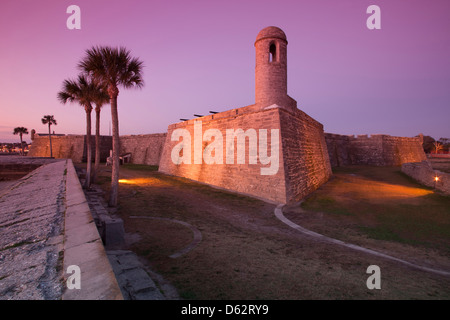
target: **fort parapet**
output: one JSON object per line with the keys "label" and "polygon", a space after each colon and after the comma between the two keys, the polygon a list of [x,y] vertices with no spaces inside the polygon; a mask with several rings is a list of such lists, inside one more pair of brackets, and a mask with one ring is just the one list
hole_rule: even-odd
{"label": "fort parapet", "polygon": [[326,133],[325,138],[331,165],[333,167],[352,165],[396,166],[409,162],[419,162],[427,159],[423,149],[421,137],[398,137],[380,134],[368,136],[369,135],[343,135]]}
{"label": "fort parapet", "polygon": [[[63,135],[53,136],[51,137],[52,143],[52,153],[54,158],[59,159],[72,159],[73,162],[78,163],[85,161],[87,152],[85,135]],[[32,157],[50,157],[50,144],[48,135],[41,135],[35,134],[33,138],[31,146],[28,155]],[[100,136],[100,155],[101,161],[106,161],[107,158],[112,147],[112,136]],[[93,135],[91,141],[92,150],[95,150],[95,138]]]}
{"label": "fort parapet", "polygon": [[120,154],[131,153],[131,163],[138,164],[154,165],[158,166],[160,161],[161,156],[163,147],[166,137],[166,133],[160,133],[156,134],[128,135],[120,136]]}
{"label": "fort parapet", "polygon": [[[120,154],[131,153],[131,163],[151,165],[159,165],[159,161],[166,135],[166,133],[158,133],[156,134],[130,135],[120,136]],[[52,149],[53,157],[57,159],[70,159],[75,163],[85,162],[87,153],[86,146],[86,140],[84,135],[61,135],[57,136],[52,136]],[[35,135],[32,142],[30,150],[28,155],[32,157],[50,157],[50,145],[48,135],[39,136]],[[100,136],[100,161],[105,162],[112,148],[112,136]],[[95,150],[95,137],[92,137],[92,150]]]}
{"label": "fort parapet", "polygon": [[[262,109],[251,106],[231,110],[221,113],[174,124],[169,126],[159,169],[163,173],[180,176],[229,190],[277,202],[284,203],[300,199],[318,188],[322,183],[326,182],[331,174],[322,125],[298,109],[290,111],[276,106],[272,106]],[[195,124],[201,120],[202,130],[198,135],[202,138],[207,130],[217,130],[223,133],[223,142],[220,153],[224,155],[222,163],[207,164],[204,160],[194,164],[195,141],[189,141],[191,164],[175,163],[171,155],[179,141],[172,141],[171,136],[176,129],[185,129],[191,137],[195,136]],[[233,141],[225,141],[225,132],[230,129],[234,132],[241,129],[242,135],[249,130],[253,130],[257,133],[267,129],[267,151],[269,155],[278,149],[279,153],[276,164],[264,164],[258,161],[250,163],[251,150],[255,151],[260,149],[261,145],[252,147],[249,138],[245,138],[239,147],[239,139],[233,137]],[[244,148],[245,152],[244,163],[238,163],[238,147]],[[233,144],[231,151],[233,158],[233,163],[227,163],[227,145]],[[271,130],[278,130],[279,134],[275,146],[272,141]],[[262,174],[263,168],[267,168],[277,165],[272,174]],[[202,152],[208,142],[202,142]]]}

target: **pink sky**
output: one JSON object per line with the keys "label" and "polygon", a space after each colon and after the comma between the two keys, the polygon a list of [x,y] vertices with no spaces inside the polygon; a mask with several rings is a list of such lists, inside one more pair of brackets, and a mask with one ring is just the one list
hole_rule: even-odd
{"label": "pink sky", "polygon": [[[206,114],[210,111],[221,111],[254,104],[254,40],[263,27],[274,25],[284,30],[288,40],[288,94],[297,100],[299,108],[323,124],[326,132],[345,134],[387,134],[399,136],[414,136],[421,132],[437,139],[450,136],[450,0],[327,0],[265,1],[261,0],[179,1],[72,0],[65,1],[1,0],[0,5],[0,111],[0,142],[16,142],[19,138],[12,135],[13,128],[19,126],[45,133],[47,129],[40,121],[43,115],[53,114],[59,123],[53,127],[56,133],[85,134],[85,111],[77,104],[61,105],[56,98],[64,79],[77,77],[76,65],[92,45],[124,46],[144,62],[144,88],[140,90],[120,90],[118,103],[121,135],[166,132],[168,125],[182,118],[193,118],[193,114]],[[370,30],[366,27],[367,7],[376,3],[381,9],[381,30]],[[66,9],[71,3],[81,7],[81,30],[68,30]],[[106,105],[102,113],[102,134],[109,134],[110,110]]]}

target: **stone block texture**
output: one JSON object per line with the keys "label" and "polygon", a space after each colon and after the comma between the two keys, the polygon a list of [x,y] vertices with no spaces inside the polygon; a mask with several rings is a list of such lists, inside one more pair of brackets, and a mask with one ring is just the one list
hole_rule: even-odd
{"label": "stone block texture", "polygon": [[162,151],[163,145],[165,141],[166,137],[166,133],[157,133],[159,134],[131,135],[120,136],[120,154],[131,153],[131,163],[138,164],[155,165],[159,165],[160,158]]}
{"label": "stone block texture", "polygon": [[423,149],[421,137],[396,137],[388,135],[375,135],[369,136],[365,135],[351,136],[326,133],[325,138],[332,167],[351,165],[397,166],[409,162],[419,162],[427,159]]}
{"label": "stone block texture", "polygon": [[[294,112],[278,107],[271,107],[261,110],[253,105],[247,107],[236,109],[213,115],[174,124],[169,126],[165,144],[161,158],[159,170],[164,173],[183,177],[229,190],[280,203],[286,203],[300,199],[316,189],[330,177],[331,171],[323,131],[322,125],[298,109]],[[268,133],[267,145],[268,155],[273,150],[270,135],[271,129],[279,129],[279,158],[278,171],[272,175],[261,175],[261,168],[270,166],[261,163],[259,157],[255,164],[250,164],[249,157],[250,143],[247,138],[245,146],[245,164],[238,164],[236,160],[232,165],[225,162],[226,146],[229,141],[225,141],[227,129],[240,130],[246,131],[253,128],[257,133],[261,129],[266,129]],[[223,135],[223,151],[224,159],[222,164],[208,164],[203,161],[199,164],[194,164],[194,124],[200,120],[202,124],[202,136],[207,129],[218,129]],[[180,128],[186,129],[191,135],[191,164],[177,164],[172,161],[171,152],[180,141],[172,141],[172,132]],[[202,151],[212,142],[202,140]],[[236,158],[238,145],[236,139],[234,145],[234,154]]]}
{"label": "stone block texture", "polygon": [[[158,165],[166,133],[159,133],[157,134],[133,135],[128,135],[120,136],[120,154],[131,153],[131,163],[153,165]],[[76,163],[85,162],[87,152],[85,139],[85,135],[67,135],[65,136],[52,136],[52,149],[54,158],[64,158],[71,159]],[[42,136],[36,135],[33,140],[29,154],[29,156],[40,157],[50,157],[50,145],[48,136]],[[112,136],[100,136],[100,159],[104,163],[112,150]],[[95,136],[92,136],[91,142],[94,161],[95,140]]]}
{"label": "stone block texture", "polygon": [[[85,139],[85,135],[66,135],[64,136],[52,136],[52,153],[54,158],[59,158],[72,159],[73,162],[78,163],[86,161],[86,155],[87,151]],[[28,155],[35,157],[50,157],[50,144],[48,136],[43,136],[35,135]],[[100,148],[101,150],[100,155],[101,161],[106,161],[106,159],[109,155],[109,153],[112,148],[112,137],[108,136],[100,136]],[[95,140],[95,136],[93,135],[91,139],[91,143],[93,155],[94,160]]]}

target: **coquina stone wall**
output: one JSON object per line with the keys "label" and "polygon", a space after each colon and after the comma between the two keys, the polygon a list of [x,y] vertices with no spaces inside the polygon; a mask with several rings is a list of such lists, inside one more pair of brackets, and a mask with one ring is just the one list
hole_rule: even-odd
{"label": "coquina stone wall", "polygon": [[[198,181],[233,191],[281,203],[285,203],[301,199],[319,187],[322,183],[326,182],[331,174],[331,169],[326,148],[322,125],[298,109],[292,112],[277,106],[271,106],[261,110],[259,106],[253,105],[170,125],[164,146],[159,169],[163,173],[179,176]],[[222,163],[207,164],[204,160],[195,164],[195,138],[195,126],[201,122],[201,133],[196,136],[201,139],[208,129],[218,130],[223,135],[223,143],[220,151],[224,157]],[[249,155],[254,148],[250,148],[250,139],[246,138],[245,143],[238,144],[238,138],[226,139],[227,129],[235,131],[241,129],[243,133],[254,129],[258,134],[258,155],[256,163],[250,163]],[[263,174],[263,170],[275,169],[275,163],[264,163],[259,154],[262,145],[261,130],[267,130],[267,154],[273,156],[273,152],[278,148],[279,154],[276,172],[272,170],[272,174]],[[172,142],[172,135],[178,129],[185,129],[189,134],[191,141],[175,137]],[[184,155],[190,150],[190,163],[175,163],[173,155]],[[238,147],[245,147],[245,163],[237,163]],[[202,151],[214,142],[204,139],[200,142]],[[233,152],[234,162],[228,164],[226,160],[227,151]],[[272,141],[272,130],[278,130],[277,141]],[[179,153],[180,143],[187,143]],[[226,146],[234,143],[233,148]]]}
{"label": "coquina stone wall", "polygon": [[131,153],[131,163],[138,164],[155,165],[159,165],[159,163],[163,147],[166,137],[166,133],[157,133],[159,134],[131,135],[120,136],[120,154]]}
{"label": "coquina stone wall", "polygon": [[[160,156],[162,152],[162,148],[165,141],[166,133],[157,133],[159,134],[131,135],[120,136],[120,154],[131,153],[131,163],[153,165],[159,165]],[[54,158],[63,158],[72,159],[73,162],[77,163],[86,161],[86,144],[84,135],[66,135],[64,136],[52,136],[52,149]],[[43,136],[35,135],[29,152],[29,156],[36,157],[50,157],[50,145],[48,136]],[[112,148],[112,136],[100,136],[100,146],[101,150],[100,155],[101,161],[104,162],[109,155]],[[92,142],[93,158],[94,160],[95,140],[95,136],[92,136]]]}
{"label": "coquina stone wall", "polygon": [[431,166],[428,161],[421,161],[423,162],[407,163],[402,164],[402,172],[403,172],[414,179],[423,184],[430,187],[433,187],[447,194],[450,194],[450,174],[435,170]]}
{"label": "coquina stone wall", "polygon": [[419,162],[427,159],[423,150],[421,137],[396,137],[388,135],[374,135],[370,136],[366,135],[351,136],[326,133],[325,138],[332,167],[352,165],[394,166],[409,162]]}
{"label": "coquina stone wall", "polygon": [[[81,162],[84,154],[85,139],[84,135],[69,135],[65,136],[51,136],[52,144],[52,153],[54,158],[69,158],[76,162]],[[33,140],[29,151],[28,155],[34,157],[50,157],[50,145],[48,136],[40,136],[36,135]]]}
{"label": "coquina stone wall", "polygon": [[314,191],[324,183],[328,181],[332,173],[322,124],[318,122],[299,109],[294,109],[292,112],[285,109],[280,109],[280,122],[282,141],[282,151],[285,170],[286,184],[286,195],[288,202],[301,200]]}
{"label": "coquina stone wall", "polygon": [[[85,135],[67,135],[63,136],[52,136],[52,151],[53,157],[59,159],[59,158],[72,159],[73,162],[77,163],[86,161],[86,150]],[[48,135],[38,136],[40,135],[35,135],[32,142],[28,155],[34,157],[50,157],[50,144]],[[112,137],[108,136],[100,136],[100,146],[101,150],[100,155],[101,161],[106,161],[112,147]],[[92,151],[94,160],[95,140],[95,136],[93,135],[91,139]]]}

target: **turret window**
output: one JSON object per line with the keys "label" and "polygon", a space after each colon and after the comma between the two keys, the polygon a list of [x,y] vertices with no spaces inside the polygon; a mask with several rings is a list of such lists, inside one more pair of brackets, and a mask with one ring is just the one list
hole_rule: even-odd
{"label": "turret window", "polygon": [[277,62],[278,61],[277,57],[276,46],[273,42],[270,46],[269,51],[269,63],[273,62]]}

